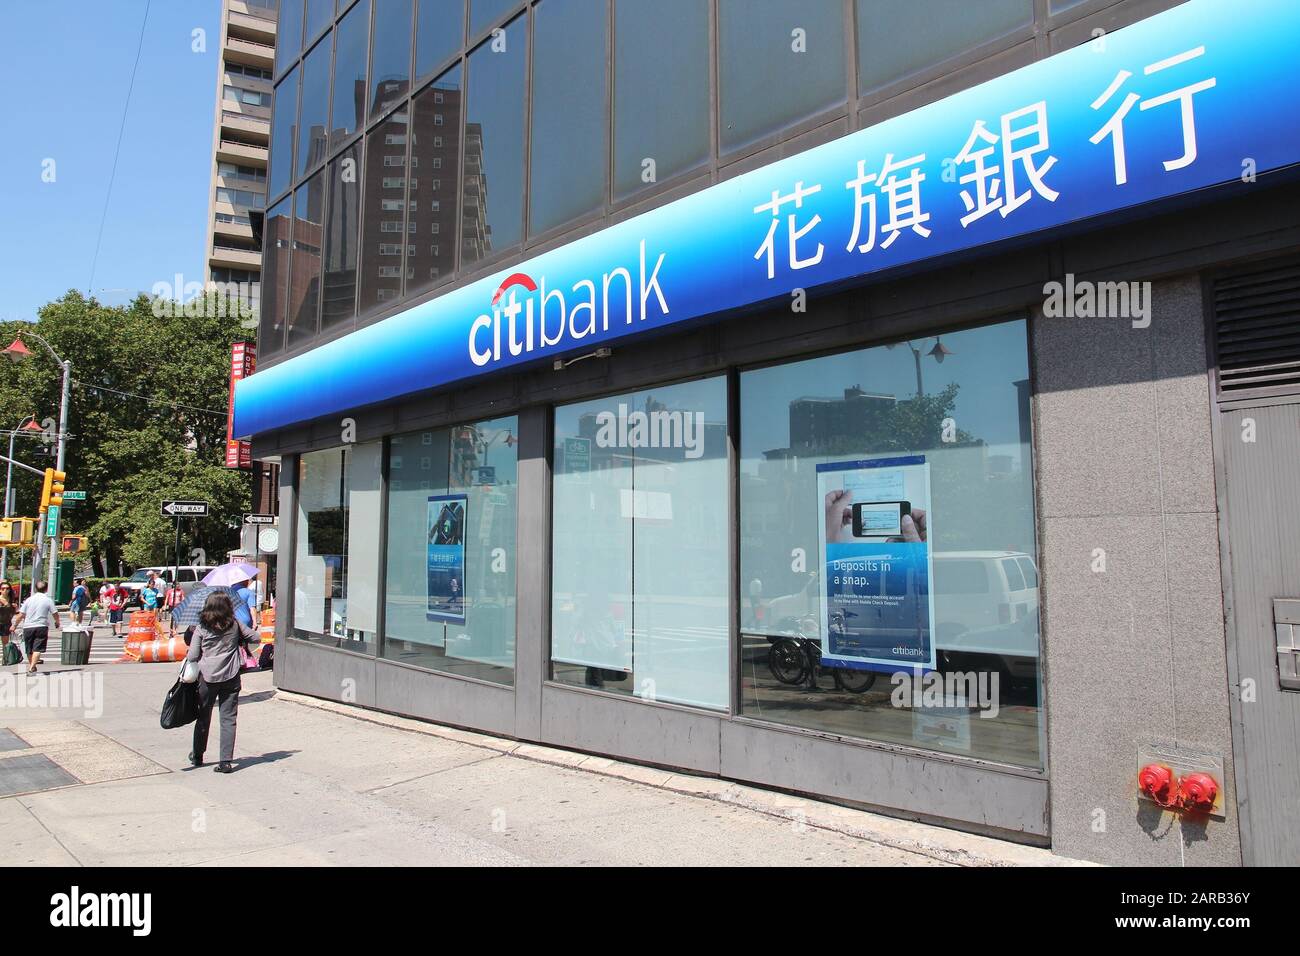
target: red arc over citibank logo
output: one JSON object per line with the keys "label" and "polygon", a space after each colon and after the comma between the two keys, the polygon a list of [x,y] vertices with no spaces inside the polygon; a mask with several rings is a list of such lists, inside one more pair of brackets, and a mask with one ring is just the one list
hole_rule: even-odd
{"label": "red arc over citibank logo", "polygon": [[491,305],[495,306],[507,289],[514,285],[520,285],[530,292],[537,291],[537,285],[529,275],[521,272],[512,274],[504,280],[494,294],[491,300]]}

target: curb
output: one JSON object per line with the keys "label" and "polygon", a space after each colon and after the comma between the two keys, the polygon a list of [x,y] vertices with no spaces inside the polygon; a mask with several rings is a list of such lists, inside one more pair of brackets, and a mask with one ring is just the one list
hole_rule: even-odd
{"label": "curb", "polygon": [[922,856],[949,865],[972,867],[1045,866],[1050,867],[1090,866],[1094,864],[1059,856],[1049,850],[892,817],[709,776],[696,776],[610,758],[494,736],[322,699],[276,688],[275,699],[367,722],[472,746],[521,759],[612,777],[649,787],[726,804],[788,821],[794,827],[824,830]]}

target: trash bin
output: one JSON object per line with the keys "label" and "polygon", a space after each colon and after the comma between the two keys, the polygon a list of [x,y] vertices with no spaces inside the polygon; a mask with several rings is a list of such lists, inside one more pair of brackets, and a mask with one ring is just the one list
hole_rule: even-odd
{"label": "trash bin", "polygon": [[92,632],[87,628],[71,627],[62,631],[61,638],[61,653],[60,662],[64,665],[87,665],[89,661],[92,639]]}

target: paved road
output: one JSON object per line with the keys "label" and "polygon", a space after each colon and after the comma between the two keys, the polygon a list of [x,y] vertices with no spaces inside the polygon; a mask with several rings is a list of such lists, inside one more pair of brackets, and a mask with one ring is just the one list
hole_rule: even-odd
{"label": "paved road", "polygon": [[[727,864],[736,865],[936,865],[932,858],[718,802],[527,759],[277,699],[268,673],[246,674],[240,712],[237,773],[227,776],[185,767],[189,730],[162,731],[157,709],[174,673],[172,665],[117,664],[88,669],[92,680],[103,680],[103,713],[98,717],[71,710],[8,708],[0,712],[0,724],[17,736],[0,745],[0,791],[39,784],[47,760],[62,787],[0,798],[0,863],[10,865],[331,865]],[[6,776],[4,767],[20,756],[31,770]]]}

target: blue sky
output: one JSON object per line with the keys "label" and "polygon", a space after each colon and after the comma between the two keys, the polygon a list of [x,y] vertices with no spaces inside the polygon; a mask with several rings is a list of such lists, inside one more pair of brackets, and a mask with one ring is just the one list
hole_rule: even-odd
{"label": "blue sky", "polygon": [[[146,0],[42,0],[0,4],[0,89],[4,89],[4,116],[0,126],[0,320],[34,319],[38,307],[74,287],[84,292],[89,285],[97,233],[108,189],[113,157]],[[119,304],[180,272],[187,281],[202,281],[219,47],[219,0],[152,0],[93,286],[94,295],[107,304]],[[206,52],[192,51],[193,30],[206,30]],[[42,182],[43,163],[54,159],[55,182]]]}

